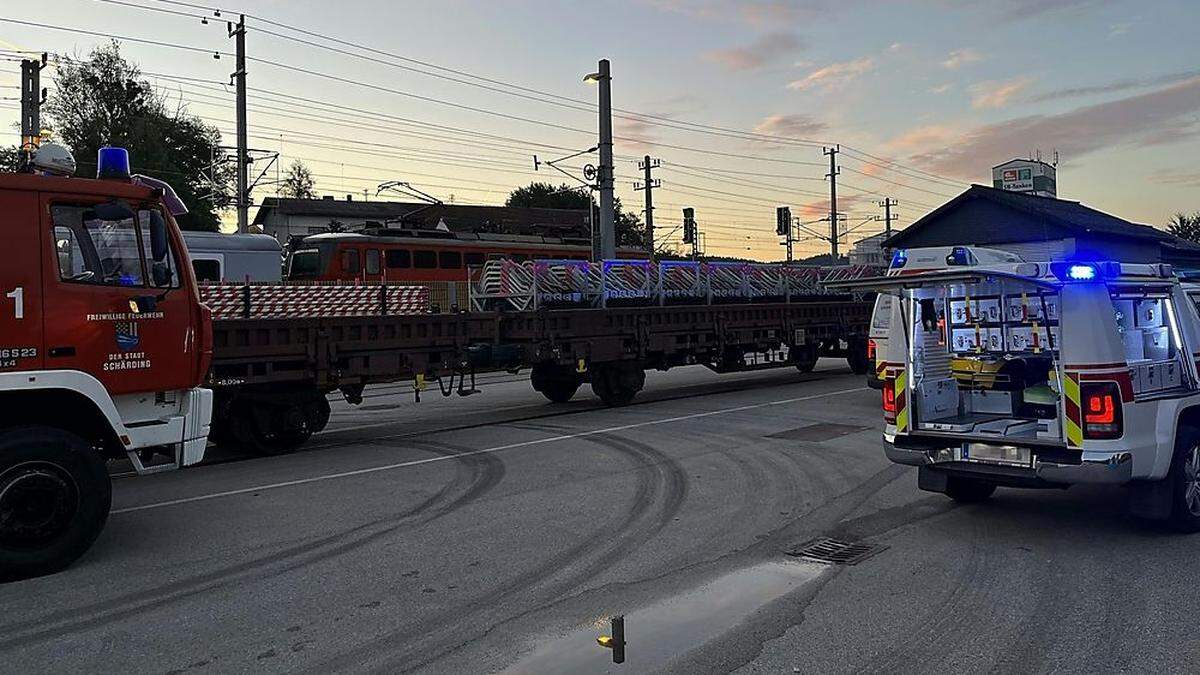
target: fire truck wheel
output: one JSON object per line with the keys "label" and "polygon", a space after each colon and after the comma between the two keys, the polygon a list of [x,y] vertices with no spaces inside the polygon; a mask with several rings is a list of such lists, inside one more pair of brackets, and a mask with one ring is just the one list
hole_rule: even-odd
{"label": "fire truck wheel", "polygon": [[1170,521],[1172,527],[1178,531],[1188,533],[1200,532],[1200,431],[1187,427],[1180,427],[1177,437],[1175,453],[1168,477],[1172,491],[1172,511]]}
{"label": "fire truck wheel", "polygon": [[945,494],[956,501],[962,503],[975,503],[984,501],[991,497],[996,488],[996,484],[984,481],[959,477],[949,477]]}
{"label": "fire truck wheel", "polygon": [[107,519],[111,505],[111,484],[104,461],[84,440],[73,434],[46,427],[23,427],[0,433],[0,582],[53,573],[64,569],[86,552],[100,533]]}

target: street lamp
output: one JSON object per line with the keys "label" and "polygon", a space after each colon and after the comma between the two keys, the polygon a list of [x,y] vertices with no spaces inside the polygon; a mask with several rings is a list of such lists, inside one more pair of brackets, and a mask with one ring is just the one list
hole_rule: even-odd
{"label": "street lamp", "polygon": [[610,72],[608,59],[601,59],[598,64],[598,71],[587,75],[582,79],[587,83],[596,83],[599,87],[599,153],[598,184],[600,200],[599,246],[594,245],[593,256],[595,260],[612,259],[616,257],[615,247],[614,180]]}

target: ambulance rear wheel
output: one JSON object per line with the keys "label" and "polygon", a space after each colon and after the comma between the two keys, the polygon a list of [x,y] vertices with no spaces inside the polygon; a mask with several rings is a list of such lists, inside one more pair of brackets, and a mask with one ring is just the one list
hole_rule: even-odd
{"label": "ambulance rear wheel", "polygon": [[961,503],[976,503],[984,501],[991,497],[996,488],[996,484],[980,480],[954,476],[948,478],[945,494],[952,499]]}
{"label": "ambulance rear wheel", "polygon": [[46,427],[24,427],[0,433],[0,581],[9,581],[54,573],[66,568],[89,549],[103,528],[111,507],[111,483],[103,459],[81,438],[68,432]]}
{"label": "ambulance rear wheel", "polygon": [[1200,431],[1187,427],[1181,427],[1178,432],[1175,453],[1167,480],[1171,483],[1172,497],[1170,524],[1174,530],[1186,533],[1200,532]]}

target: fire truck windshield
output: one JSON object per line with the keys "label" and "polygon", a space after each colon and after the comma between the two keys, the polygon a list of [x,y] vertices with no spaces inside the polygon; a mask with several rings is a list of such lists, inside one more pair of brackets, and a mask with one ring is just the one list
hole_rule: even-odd
{"label": "fire truck windshield", "polygon": [[[95,207],[56,205],[52,209],[55,244],[61,279],[68,282],[135,287],[146,285],[145,265],[139,242],[139,229],[144,237],[148,235],[148,215],[144,212],[137,214],[127,208],[114,205],[103,205]],[[172,267],[165,272],[156,271],[156,276],[163,277],[161,285],[173,286],[176,282]]]}

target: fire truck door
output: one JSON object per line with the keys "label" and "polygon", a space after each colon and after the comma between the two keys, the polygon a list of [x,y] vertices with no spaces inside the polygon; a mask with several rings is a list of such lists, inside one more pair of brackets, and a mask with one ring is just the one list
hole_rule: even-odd
{"label": "fire truck door", "polygon": [[44,300],[46,368],[79,370],[97,377],[112,394],[179,390],[194,385],[196,346],[186,288],[181,288],[177,251],[157,207],[115,202],[93,204],[65,201],[47,195],[42,213],[54,256],[42,269],[47,294]]}

